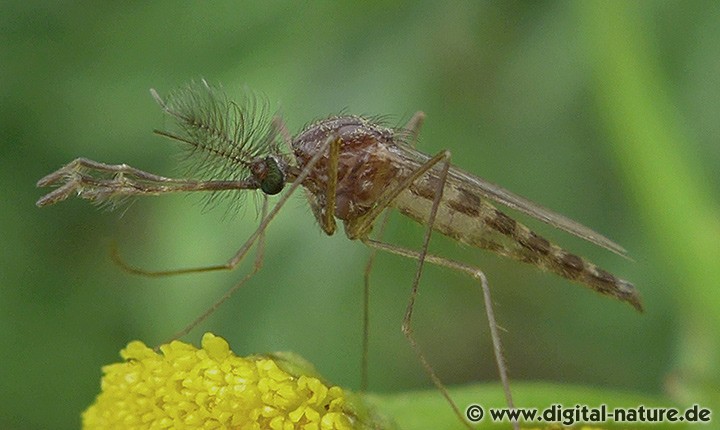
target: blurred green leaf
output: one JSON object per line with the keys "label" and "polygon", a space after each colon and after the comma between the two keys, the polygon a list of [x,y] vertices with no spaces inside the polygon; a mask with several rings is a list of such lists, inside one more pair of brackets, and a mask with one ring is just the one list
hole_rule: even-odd
{"label": "blurred green leaf", "polygon": [[[642,405],[646,407],[673,407],[683,412],[683,408],[678,407],[670,400],[651,397],[646,395],[595,388],[547,383],[516,383],[512,385],[517,408],[536,408],[542,411],[555,405],[561,405],[566,409],[573,409],[577,405],[598,408],[602,405],[607,405],[609,411],[614,408],[636,408]],[[369,400],[377,406],[378,410],[394,418],[400,428],[405,430],[422,429],[466,429],[464,425],[452,412],[451,408],[437,390],[428,390],[384,395],[368,395]],[[450,387],[449,391],[451,396],[463,413],[469,405],[481,405],[484,411],[484,419],[472,426],[477,429],[496,428],[509,428],[508,423],[493,423],[489,415],[489,408],[506,408],[502,387],[497,384],[475,384],[461,387]],[[668,428],[677,429],[690,428],[688,423],[648,423],[644,424],[616,423],[610,421],[605,423],[582,423],[592,428],[615,429],[653,428],[662,429]],[[547,424],[543,422],[524,423],[522,428],[544,428]],[[572,426],[580,425],[568,421],[564,424]]]}

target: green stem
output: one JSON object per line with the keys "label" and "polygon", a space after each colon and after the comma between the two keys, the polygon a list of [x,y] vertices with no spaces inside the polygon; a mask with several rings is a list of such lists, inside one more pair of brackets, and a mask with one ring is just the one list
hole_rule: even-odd
{"label": "green stem", "polygon": [[720,274],[720,210],[711,200],[712,194],[702,177],[700,169],[693,168],[698,160],[693,157],[692,149],[697,144],[689,138],[676,102],[673,98],[672,87],[664,75],[657,52],[649,39],[651,33],[641,29],[651,27],[649,10],[653,3],[584,1],[576,4],[587,45],[586,50],[592,61],[595,74],[595,93],[626,181],[651,236],[652,244],[666,263],[667,274],[673,278],[663,285],[646,285],[639,288],[670,287],[679,307],[681,338],[677,353],[677,373],[680,386],[677,394],[692,402],[709,401],[720,407],[720,397],[715,389],[720,383],[717,378],[720,370],[720,295],[717,288]]}

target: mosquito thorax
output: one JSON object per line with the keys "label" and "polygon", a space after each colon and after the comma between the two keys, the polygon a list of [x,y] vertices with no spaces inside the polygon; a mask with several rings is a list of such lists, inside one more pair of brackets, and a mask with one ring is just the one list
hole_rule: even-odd
{"label": "mosquito thorax", "polygon": [[[392,148],[397,145],[394,130],[378,124],[377,120],[351,115],[345,115],[326,118],[309,125],[293,139],[292,145],[298,168],[304,168],[323,144],[328,143],[328,139],[340,142],[337,164],[334,216],[346,222],[356,219],[367,213],[390,184],[394,183],[399,173],[399,167],[387,155]],[[328,189],[332,175],[329,168],[330,156],[328,147],[325,151],[325,156],[316,163],[303,182],[304,188],[311,194],[316,214],[324,214],[326,210]]]}
{"label": "mosquito thorax", "polygon": [[275,195],[283,190],[285,183],[285,178],[282,170],[277,160],[271,156],[266,156],[268,157],[255,159],[250,165],[250,169],[253,176],[258,182],[260,186],[259,188],[267,195]]}

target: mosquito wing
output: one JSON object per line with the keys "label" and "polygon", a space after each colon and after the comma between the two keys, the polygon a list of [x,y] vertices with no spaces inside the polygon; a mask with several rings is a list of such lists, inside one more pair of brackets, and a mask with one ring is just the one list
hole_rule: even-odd
{"label": "mosquito wing", "polygon": [[[594,244],[627,258],[627,251],[620,245],[599,233],[575,221],[542,206],[497,185],[452,166],[448,173],[448,180],[462,183],[464,187],[470,188],[480,195],[505,206],[523,213]],[[429,156],[405,144],[398,146],[401,157],[409,162],[423,164],[429,160]]]}

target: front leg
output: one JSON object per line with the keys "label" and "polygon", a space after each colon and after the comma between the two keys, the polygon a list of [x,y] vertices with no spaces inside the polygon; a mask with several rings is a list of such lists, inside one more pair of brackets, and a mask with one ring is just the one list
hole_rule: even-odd
{"label": "front leg", "polygon": [[316,219],[324,232],[328,235],[333,235],[336,230],[335,212],[336,206],[336,198],[338,178],[339,152],[342,141],[339,137],[332,135],[327,138],[325,145],[328,148],[327,179],[324,196],[324,202],[320,201],[314,194],[306,189],[306,195],[312,211]]}

